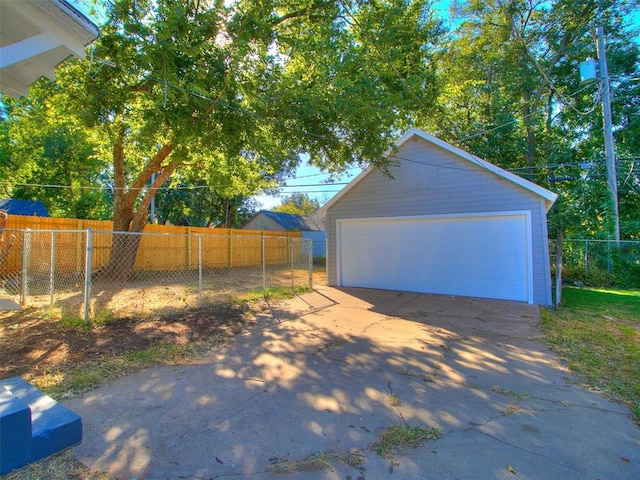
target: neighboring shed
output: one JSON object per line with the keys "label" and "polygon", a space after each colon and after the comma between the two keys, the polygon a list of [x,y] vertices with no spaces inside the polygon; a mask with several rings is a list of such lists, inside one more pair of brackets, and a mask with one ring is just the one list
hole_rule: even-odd
{"label": "neighboring shed", "polygon": [[0,199],[0,210],[5,210],[8,214],[13,215],[48,217],[50,216],[44,204],[39,201],[8,199]]}
{"label": "neighboring shed", "polygon": [[317,230],[309,227],[303,216],[277,212],[273,212],[265,210],[261,210],[252,217],[242,228],[249,230],[289,231],[296,231]]}
{"label": "neighboring shed", "polygon": [[397,150],[389,155],[398,164],[389,168],[390,178],[374,168],[364,171],[320,209],[326,216],[327,241],[327,277],[329,285],[363,287],[524,301],[549,306],[552,301],[546,213],[556,199],[556,194],[487,162],[422,131],[413,129],[396,142]]}
{"label": "neighboring shed", "polygon": [[324,257],[326,246],[326,233],[324,232],[322,220],[317,215],[303,216],[291,214],[261,210],[241,228],[251,230],[284,231],[298,231],[302,232],[302,237],[311,239],[313,242],[313,257]]}

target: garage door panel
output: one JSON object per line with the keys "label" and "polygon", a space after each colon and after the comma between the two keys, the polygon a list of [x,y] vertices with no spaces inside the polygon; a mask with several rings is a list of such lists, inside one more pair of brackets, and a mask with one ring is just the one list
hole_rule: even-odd
{"label": "garage door panel", "polygon": [[527,216],[521,213],[512,215],[397,219],[342,220],[338,231],[339,283],[344,286],[355,286],[518,300],[526,301],[529,297],[529,240]]}

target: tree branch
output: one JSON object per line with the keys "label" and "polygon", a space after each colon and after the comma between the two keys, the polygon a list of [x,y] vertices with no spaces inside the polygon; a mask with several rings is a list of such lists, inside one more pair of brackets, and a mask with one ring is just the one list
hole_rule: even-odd
{"label": "tree branch", "polygon": [[145,193],[138,207],[135,212],[131,227],[132,231],[142,231],[146,223],[148,210],[152,200],[161,186],[167,181],[170,176],[181,163],[177,160],[173,160],[161,169],[160,173],[155,178],[151,186]]}

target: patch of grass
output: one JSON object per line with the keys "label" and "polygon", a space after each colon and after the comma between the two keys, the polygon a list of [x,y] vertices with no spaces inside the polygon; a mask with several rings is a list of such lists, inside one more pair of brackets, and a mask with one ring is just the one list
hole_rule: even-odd
{"label": "patch of grass", "polygon": [[392,425],[384,429],[381,433],[377,442],[368,447],[370,451],[384,458],[392,458],[398,452],[406,448],[416,448],[422,445],[429,440],[435,440],[441,437],[442,433],[438,428],[432,427],[413,426],[403,424],[399,425]]}
{"label": "patch of grass", "polygon": [[640,422],[640,290],[589,289],[568,287],[563,289],[563,301],[560,309],[542,309],[542,326],[545,336],[551,347],[570,370],[583,379],[588,386],[602,392],[612,399],[628,405],[634,411],[636,422]]}
{"label": "patch of grass", "polygon": [[349,454],[339,455],[338,460],[352,467],[358,467],[364,463],[364,457],[362,454],[354,453],[347,453]]}
{"label": "patch of grass", "polygon": [[[79,317],[74,317],[64,316],[60,315],[59,319],[62,324],[81,330],[88,330],[91,328],[91,324],[85,323],[83,319]],[[56,317],[51,317],[54,318]]]}
{"label": "patch of grass", "polygon": [[92,315],[92,323],[95,325],[103,325],[112,322],[120,320],[111,310],[104,308],[106,309],[101,309],[96,312]]}
{"label": "patch of grass", "polygon": [[79,462],[75,460],[73,453],[73,449],[68,449],[55,455],[43,460],[29,465],[21,469],[2,477],[2,480],[68,480],[72,479],[79,480],[111,480],[106,474],[91,471]]}
{"label": "patch of grass", "polygon": [[155,344],[147,348],[124,355],[105,358],[100,362],[86,362],[80,366],[46,372],[27,380],[47,394],[55,398],[63,398],[95,388],[111,380],[153,365],[162,364],[175,364],[199,357],[210,349],[212,345],[221,343],[222,339],[213,338],[208,342],[191,342],[185,345],[166,343]]}
{"label": "patch of grass", "polygon": [[389,406],[394,407],[399,407],[402,403],[401,399],[396,395],[394,394],[390,394],[388,398],[388,402]]}
{"label": "patch of grass", "polygon": [[331,468],[332,463],[337,457],[337,455],[325,452],[317,452],[301,460],[289,459],[276,459],[267,465],[266,471],[270,473],[279,474],[307,471],[316,471]]}
{"label": "patch of grass", "polygon": [[238,300],[243,303],[246,302],[254,302],[266,299],[267,300],[288,299],[298,295],[311,292],[313,288],[305,286],[297,286],[293,288],[287,287],[278,287],[274,288],[268,287],[264,289],[256,290],[248,293]]}
{"label": "patch of grass", "polygon": [[163,343],[155,344],[145,349],[133,352],[125,356],[126,362],[133,365],[148,366],[160,363],[168,364],[172,364],[192,358],[196,357],[204,352],[204,345],[193,342],[185,344]]}
{"label": "patch of grass", "polygon": [[491,391],[514,398],[518,400],[524,400],[530,397],[530,394],[516,392],[504,387],[492,386],[490,389]]}
{"label": "patch of grass", "polygon": [[78,391],[82,390],[82,391],[97,387],[106,380],[104,375],[101,369],[81,369],[68,378],[68,386],[71,390]]}

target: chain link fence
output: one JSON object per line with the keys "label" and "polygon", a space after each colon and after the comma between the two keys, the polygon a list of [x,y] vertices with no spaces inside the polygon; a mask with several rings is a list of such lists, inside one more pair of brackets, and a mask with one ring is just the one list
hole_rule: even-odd
{"label": "chain link fence", "polygon": [[[563,283],[600,287],[607,287],[640,288],[640,241],[623,241],[583,239],[564,239],[562,245],[562,269]],[[552,270],[555,270],[555,263],[557,248],[557,241],[550,241],[550,247]]]}
{"label": "chain link fence", "polygon": [[27,230],[3,230],[5,239],[11,239],[11,246],[0,261],[0,297],[10,298],[24,306],[49,307],[59,310],[62,317],[107,320],[111,317],[147,315],[162,311],[172,311],[230,300],[247,293],[272,289],[312,287],[313,247],[310,239],[260,235],[184,235],[81,230]]}

